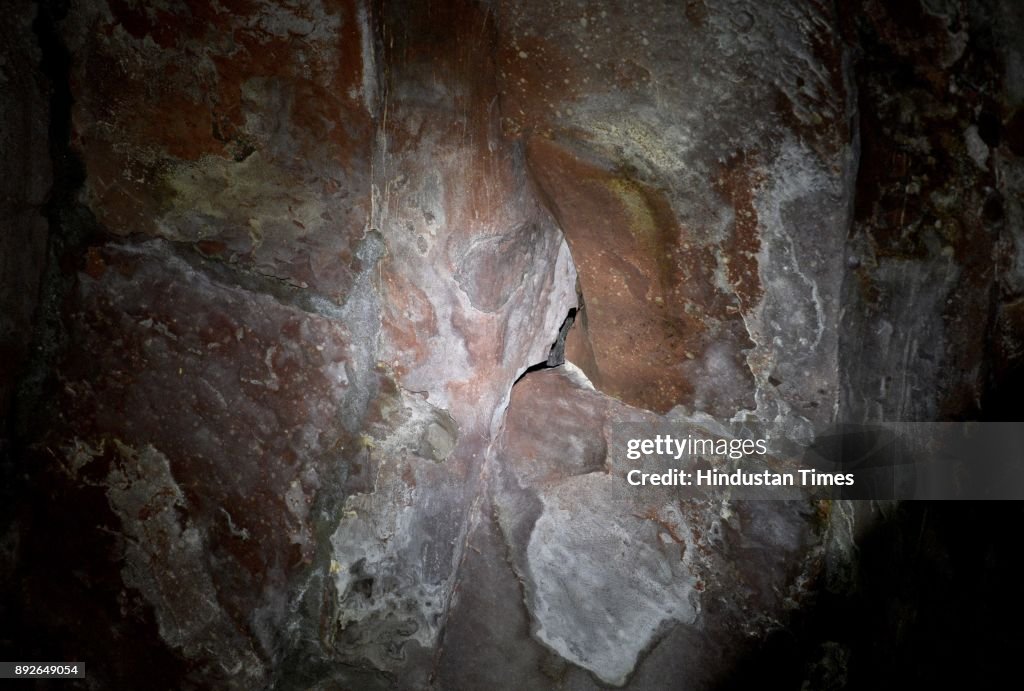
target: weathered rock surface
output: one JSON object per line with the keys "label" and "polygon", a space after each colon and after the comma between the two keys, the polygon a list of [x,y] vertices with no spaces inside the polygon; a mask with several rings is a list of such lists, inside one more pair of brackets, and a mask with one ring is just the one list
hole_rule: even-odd
{"label": "weathered rock surface", "polygon": [[204,663],[203,673],[257,685],[268,677],[256,651],[273,649],[287,613],[290,582],[318,558],[317,521],[323,521],[313,503],[326,484],[332,492],[354,493],[370,486],[375,472],[360,435],[369,430],[368,407],[381,391],[381,380],[358,330],[377,248],[372,237],[364,249],[364,288],[353,290],[347,303],[332,310],[303,296],[255,294],[231,282],[228,272],[207,271],[199,257],[180,257],[165,241],[91,248],[67,316],[75,348],[60,365],[60,389],[41,444],[72,481],[103,488],[123,535],[123,578],[154,611],[161,637],[186,658]]}
{"label": "weathered rock surface", "polygon": [[987,379],[985,350],[993,327],[994,293],[1002,283],[1000,303],[1012,302],[1015,267],[1009,259],[1018,243],[1012,222],[1005,224],[1007,199],[1015,199],[1013,175],[996,174],[1010,152],[1000,141],[1001,121],[1010,115],[1000,103],[999,47],[993,34],[1004,21],[984,4],[925,3],[900,12],[876,2],[868,2],[850,19],[864,53],[858,76],[861,143],[855,222],[851,232],[841,351],[844,384],[843,415],[849,419],[927,420],[979,414]]}
{"label": "weathered rock surface", "polygon": [[499,23],[504,125],[507,132],[527,138],[528,164],[567,236],[580,276],[586,316],[569,353],[598,387],[623,400],[664,413],[677,404],[727,417],[747,408],[768,419],[790,413],[813,420],[829,419],[837,400],[836,331],[842,275],[842,250],[849,222],[854,165],[851,96],[836,18],[828,7],[814,2],[782,6],[768,2],[712,3],[657,3],[634,9],[618,3],[526,3],[502,4]]}
{"label": "weathered rock surface", "polygon": [[[715,640],[737,657],[749,640],[764,633],[807,595],[804,585],[820,570],[825,543],[828,506],[797,502],[728,502],[719,497],[685,498],[679,488],[632,488],[623,481],[627,470],[638,467],[650,473],[663,469],[664,459],[626,460],[626,440],[670,433],[680,436],[719,433],[683,416],[663,416],[627,406],[595,390],[572,366],[529,374],[516,387],[498,446],[491,486],[492,513],[484,515],[469,544],[478,540],[506,573],[493,576],[498,583],[518,581],[523,613],[516,613],[520,623],[499,636],[505,656],[486,662],[501,671],[490,673],[519,680],[539,671],[520,667],[547,655],[560,662],[539,665],[548,685],[563,681],[573,688],[599,688],[579,672],[586,670],[603,683],[619,685],[631,680],[637,688],[651,688],[657,679],[687,687],[701,687],[729,671],[730,653],[708,662],[700,638]],[[490,577],[461,583],[446,637],[469,638],[463,631],[481,628],[509,604],[488,602]],[[450,656],[463,655],[461,646],[447,645]],[[535,641],[524,638],[520,631],[527,626]],[[447,666],[459,675],[454,661]]]}
{"label": "weathered rock surface", "polygon": [[409,2],[387,6],[384,55],[389,68],[382,90],[388,114],[380,132],[380,167],[375,169],[374,202],[379,208],[377,221],[388,239],[389,254],[382,267],[386,341],[383,355],[407,389],[425,392],[431,401],[449,410],[463,427],[488,434],[496,429],[512,383],[528,367],[544,361],[569,309],[576,307],[575,272],[564,238],[528,182],[521,148],[502,137],[498,126],[494,66],[488,57],[494,28],[489,13],[472,2],[452,2],[431,10]]}
{"label": "weathered rock surface", "polygon": [[1024,88],[1021,84],[1024,62],[1024,40],[1018,30],[1024,18],[1021,7],[1013,3],[998,3],[989,19],[993,25],[992,49],[1003,72],[994,77],[1000,83],[1000,93],[992,95],[991,110],[983,110],[979,116],[978,135],[990,150],[988,164],[995,173],[996,189],[986,201],[982,214],[997,229],[996,250],[997,310],[990,332],[993,338],[993,362],[985,383],[982,409],[996,411],[991,416],[1002,419],[1020,419],[1020,399],[1012,392],[1019,390],[1024,374],[1021,364],[1024,346],[1024,208]]}
{"label": "weathered rock surface", "polygon": [[[66,347],[31,428],[33,454],[46,469],[38,480],[56,493],[94,497],[114,538],[94,540],[100,561],[115,559],[120,568],[83,568],[83,589],[103,579],[124,584],[99,598],[100,622],[163,645],[181,664],[159,661],[177,683],[247,688],[352,680],[346,669],[365,669],[365,683],[425,685],[447,610],[486,451],[515,379],[529,366],[544,360],[575,297],[575,272],[563,237],[530,188],[519,148],[500,138],[485,97],[494,77],[474,63],[490,34],[454,29],[455,48],[435,42],[426,8],[392,9],[386,21],[406,42],[383,49],[368,6],[350,3],[309,6],[252,5],[238,11],[93,3],[75,7],[61,27],[72,53],[73,144],[87,171],[79,199],[101,229],[71,260],[77,271],[57,314]],[[426,73],[446,61],[459,69],[431,91],[420,89]],[[106,669],[110,682],[130,686],[137,670],[128,665]],[[114,623],[125,602],[145,614]],[[470,4],[452,11],[487,20]],[[53,582],[44,579],[28,590],[41,596]],[[390,61],[386,75],[376,72],[381,55]]]}
{"label": "weathered rock surface", "polygon": [[345,0],[308,3],[144,3],[114,1],[78,3],[62,29],[72,56],[74,143],[88,172],[81,195],[106,231],[116,235],[152,235],[195,246],[199,251],[298,287],[306,287],[335,299],[346,294],[353,279],[352,261],[370,211],[370,173],[377,91],[374,37],[365,6]]}
{"label": "weathered rock surface", "polygon": [[[0,236],[0,413],[7,426],[14,386],[20,386],[14,444],[0,432],[10,518],[0,535],[4,659],[85,659],[90,671],[83,688],[476,689],[716,688],[778,659],[792,688],[831,688],[859,678],[847,668],[880,653],[816,619],[813,611],[865,586],[858,551],[873,520],[894,507],[844,502],[744,502],[625,484],[625,440],[671,432],[725,433],[727,423],[756,425],[798,443],[826,422],[1012,415],[1024,349],[1024,249],[1021,14],[1012,2],[821,3],[742,0],[634,3],[224,0],[39,2],[0,17],[0,132],[3,232]],[[936,539],[925,515],[895,530],[900,541]],[[785,655],[770,644],[779,633],[800,641]]]}

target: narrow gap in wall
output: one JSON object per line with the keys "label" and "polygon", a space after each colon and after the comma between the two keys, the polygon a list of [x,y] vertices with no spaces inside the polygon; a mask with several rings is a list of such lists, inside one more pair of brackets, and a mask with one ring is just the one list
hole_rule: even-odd
{"label": "narrow gap in wall", "polygon": [[556,367],[565,363],[565,349],[567,336],[574,323],[578,309],[574,307],[568,310],[567,315],[562,324],[555,342],[552,345],[547,359],[545,363],[546,367]]}
{"label": "narrow gap in wall", "polygon": [[569,332],[572,327],[577,315],[577,308],[574,307],[569,309],[565,318],[560,328],[555,341],[551,346],[546,360],[535,364],[527,368],[523,373],[516,381],[513,386],[529,373],[544,369],[554,368],[563,365],[565,361],[565,346],[567,337]]}

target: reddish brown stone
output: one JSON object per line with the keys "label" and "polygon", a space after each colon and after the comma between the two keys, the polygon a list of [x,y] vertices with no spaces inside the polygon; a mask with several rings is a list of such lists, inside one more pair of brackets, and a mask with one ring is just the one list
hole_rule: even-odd
{"label": "reddish brown stone", "polygon": [[[665,197],[643,184],[607,170],[547,140],[533,138],[529,144],[528,157],[532,172],[567,237],[576,264],[586,312],[586,333],[576,337],[584,354],[586,342],[592,349],[595,367],[588,370],[586,361],[579,364],[607,392],[628,403],[663,412],[679,404],[691,406],[695,403],[692,361],[703,361],[715,349],[714,357],[732,359],[737,381],[719,381],[724,397],[709,408],[721,412],[752,405],[753,380],[743,362],[744,351],[753,346],[746,335],[735,297],[716,290],[717,257],[688,229],[677,221]],[[749,245],[737,248],[739,266],[726,267],[729,275],[757,281],[757,260]],[[736,235],[752,233],[749,223],[737,223]]]}
{"label": "reddish brown stone", "polygon": [[[1,240],[2,361],[24,361],[43,255],[49,155],[59,166],[49,202],[54,261],[37,322],[37,351],[13,464],[16,521],[0,532],[0,581],[23,596],[7,630],[28,629],[38,652],[85,651],[92,683],[113,688],[396,688],[556,687],[705,688],[720,686],[735,660],[800,608],[824,563],[832,580],[853,572],[854,535],[872,509],[810,503],[711,501],[705,495],[623,485],[625,439],[684,429],[769,423],[779,439],[806,440],[815,425],[849,417],[921,416],[970,408],[987,376],[1012,403],[1021,350],[1019,103],[994,98],[1001,58],[986,48],[1006,30],[946,3],[836,5],[820,2],[583,3],[367,0],[82,0],[58,17],[64,3],[21,4],[0,26],[16,57],[0,62],[4,150],[3,209],[14,221]],[[40,109],[47,85],[31,82],[37,63],[56,76],[52,138]],[[527,368],[558,362],[560,325],[571,315],[566,367],[520,377]],[[0,395],[16,383],[3,369]]]}
{"label": "reddish brown stone", "polygon": [[337,297],[347,291],[348,270],[334,258],[351,250],[351,240],[367,228],[372,119],[377,104],[375,58],[367,11],[358,1],[328,1],[286,8],[275,3],[247,2],[230,7],[200,2],[165,8],[114,2],[111,17],[89,6],[82,7],[65,29],[76,50],[73,72],[75,142],[87,169],[85,194],[103,229],[119,236],[140,233],[177,240],[222,242],[231,252],[224,258],[269,275]]}
{"label": "reddish brown stone", "polygon": [[[624,474],[635,468],[666,471],[665,458],[629,462],[624,455],[626,440],[668,433],[681,436],[709,434],[686,417],[664,417],[628,406],[588,386],[580,375],[562,368],[528,374],[516,385],[497,452],[498,463],[491,487],[492,516],[484,518],[472,538],[508,563],[488,567],[499,584],[511,573],[520,581],[531,636],[515,628],[495,633],[507,653],[499,659],[481,645],[493,665],[518,675],[537,674],[527,664],[536,658],[537,640],[574,664],[563,671],[567,682],[590,683],[583,669],[605,683],[662,689],[669,679],[688,686],[708,687],[708,678],[728,672],[745,640],[761,624],[750,619],[752,610],[766,614],[764,622],[781,615],[785,607],[808,599],[826,534],[816,505],[795,501],[729,502],[727,512],[712,511],[715,502],[677,487],[630,488]],[[482,609],[455,606],[448,635],[457,641],[469,630],[484,628],[491,611],[502,612],[502,605],[487,598],[485,587],[470,581],[465,599],[488,605]],[[723,641],[723,655],[708,662],[701,640]],[[501,550],[490,545],[490,520],[500,528]],[[444,667],[449,675],[465,675],[450,660]],[[470,573],[484,568],[470,554]],[[674,467],[692,467],[693,459],[683,458]],[[559,606],[562,601],[583,603],[575,607]]]}

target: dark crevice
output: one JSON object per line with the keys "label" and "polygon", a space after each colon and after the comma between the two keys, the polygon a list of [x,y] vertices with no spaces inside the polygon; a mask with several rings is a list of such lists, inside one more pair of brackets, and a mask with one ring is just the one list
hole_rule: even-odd
{"label": "dark crevice", "polygon": [[[111,536],[117,524],[104,493],[95,487],[72,487],[38,446],[30,446],[29,441],[45,436],[43,408],[56,399],[56,362],[74,346],[63,318],[68,296],[74,291],[87,247],[104,235],[92,212],[80,200],[86,177],[85,164],[72,145],[73,58],[61,32],[71,4],[67,0],[39,0],[32,27],[40,52],[39,69],[48,84],[48,148],[53,180],[42,210],[47,222],[47,245],[28,356],[19,375],[10,415],[13,425],[9,462],[5,463],[0,481],[15,499],[4,502],[4,524],[18,526],[19,542],[12,556],[11,585],[0,604],[0,654],[9,659],[101,660],[100,648],[109,647],[109,639],[119,641],[120,654],[89,674],[101,686],[112,688],[182,688],[183,666],[175,653],[151,642],[159,639],[158,625],[152,612],[141,608],[136,592],[121,587],[121,545]],[[94,621],[95,629],[73,627],[67,613],[73,610],[78,620]],[[84,524],[97,527],[76,540],[66,540]],[[89,637],[87,631],[110,630],[108,642]],[[125,609],[140,611],[134,623],[128,624],[124,616]]]}
{"label": "dark crevice", "polygon": [[567,336],[575,320],[577,309],[571,307],[560,328],[555,342],[551,347],[546,363],[546,367],[555,367],[564,364],[565,360],[565,349]]}
{"label": "dark crevice", "polygon": [[[524,377],[528,374],[536,371],[558,367],[564,365],[566,361],[565,354],[569,334],[574,326],[582,330],[584,340],[588,339],[587,318],[584,298],[578,275],[575,287],[577,307],[569,308],[554,342],[551,346],[547,357],[544,361],[536,363],[527,368],[513,384],[513,388]],[[582,366],[585,372],[587,368],[585,363],[574,363]]]}
{"label": "dark crevice", "polygon": [[51,365],[67,346],[67,336],[61,317],[61,307],[65,297],[74,286],[76,272],[72,269],[80,263],[84,247],[101,233],[93,213],[77,200],[85,181],[85,165],[71,144],[72,124],[71,56],[60,30],[61,23],[69,12],[69,3],[65,0],[42,0],[32,26],[41,52],[40,68],[50,84],[48,143],[53,175],[52,185],[43,209],[48,223],[48,237],[46,263],[40,282],[40,292],[30,352],[14,401],[15,441],[24,437],[42,401],[46,400],[45,392],[52,384]]}
{"label": "dark crevice", "polygon": [[565,363],[565,347],[567,336],[575,321],[578,309],[574,307],[569,309],[556,338],[550,349],[546,360],[535,364],[527,368],[513,384],[513,388],[524,377],[528,374],[536,371],[558,367]]}

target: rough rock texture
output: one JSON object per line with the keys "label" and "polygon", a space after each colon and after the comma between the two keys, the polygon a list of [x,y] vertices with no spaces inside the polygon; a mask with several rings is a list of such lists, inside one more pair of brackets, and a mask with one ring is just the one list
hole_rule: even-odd
{"label": "rough rock texture", "polygon": [[345,0],[308,3],[138,3],[115,1],[77,3],[61,31],[72,54],[73,143],[88,172],[80,195],[106,231],[115,235],[151,235],[194,246],[199,252],[334,299],[346,295],[352,283],[355,252],[369,215],[373,111],[377,106],[374,42],[365,7]]}
{"label": "rough rock texture", "polygon": [[[374,471],[364,449],[360,455],[360,431],[367,429],[367,407],[381,390],[380,376],[359,362],[364,349],[354,328],[358,323],[360,292],[353,291],[349,303],[323,315],[305,301],[248,292],[196,259],[198,270],[161,241],[129,246],[113,244],[91,249],[68,318],[73,327],[68,337],[78,346],[61,364],[61,389],[42,444],[63,466],[70,480],[103,488],[124,533],[122,573],[126,584],[153,608],[161,636],[184,656],[210,664],[202,674],[217,677],[216,662],[230,678],[254,685],[268,676],[253,648],[271,649],[287,615],[288,585],[317,558],[315,497],[326,483],[333,491],[354,492],[367,487]],[[364,275],[374,266],[370,248]]]}
{"label": "rough rock texture", "polygon": [[[0,659],[84,659],[90,672],[81,688],[472,689],[718,688],[723,685],[833,688],[960,679],[937,664],[886,676],[902,658],[952,658],[969,640],[927,607],[941,601],[955,622],[1000,611],[990,594],[1008,583],[967,567],[972,560],[1007,567],[1006,555],[977,536],[1020,520],[977,509],[961,527],[953,514],[854,502],[744,502],[624,484],[626,439],[670,433],[726,434],[731,425],[757,425],[779,440],[801,443],[828,422],[1017,416],[1024,344],[1024,19],[1016,3],[993,0],[829,3],[758,0],[619,2],[347,0],[19,1],[0,19],[0,205],[0,420],[5,522],[0,533]],[[885,581],[890,563],[937,585]],[[1017,640],[986,631],[978,640],[997,651]],[[889,622],[883,651],[871,633],[878,620]]]}
{"label": "rough rock texture", "polygon": [[[506,596],[500,587],[492,594],[489,584],[518,581],[526,614],[516,613],[521,623],[497,634],[505,655],[486,660],[494,675],[520,679],[520,684],[543,687],[559,681],[571,688],[598,688],[581,670],[606,683],[620,685],[630,680],[638,688],[699,687],[725,675],[749,637],[761,635],[808,594],[803,586],[821,568],[828,507],[804,502],[727,502],[720,497],[683,495],[679,488],[629,488],[622,476],[634,466],[653,473],[665,464],[660,457],[632,463],[625,458],[627,439],[667,433],[705,435],[722,431],[682,416],[662,416],[625,405],[598,391],[572,366],[531,374],[516,387],[497,450],[491,500],[493,508],[470,538],[471,547],[478,540],[489,553],[468,560],[494,559],[505,572],[464,581],[445,636],[452,687],[471,686],[456,661],[465,651],[453,642],[470,637],[463,630],[500,615]],[[707,645],[696,641],[731,641],[718,659],[704,660]],[[527,622],[534,641],[521,637]],[[550,660],[530,669],[531,660]],[[507,553],[508,565],[495,557]]]}
{"label": "rough rock texture", "polygon": [[990,152],[989,164],[995,175],[995,190],[982,213],[992,218],[998,232],[996,243],[997,271],[997,309],[990,332],[994,341],[994,362],[988,375],[983,409],[1000,411],[994,416],[1005,419],[1020,419],[1020,399],[1013,392],[1019,389],[1024,373],[1021,365],[1024,348],[1021,335],[1024,331],[1024,202],[1024,109],[1024,38],[1016,29],[1024,19],[1024,8],[1015,3],[1000,3],[993,10],[989,20],[993,23],[992,49],[1003,69],[1003,74],[997,76],[1002,91],[994,96],[990,111],[983,111],[985,126],[978,129],[980,138],[984,132]]}
{"label": "rough rock texture", "polygon": [[854,156],[851,125],[852,104],[835,16],[826,4],[761,2],[676,4],[568,3],[501,3],[499,49],[505,132],[526,138],[529,166],[567,236],[580,275],[585,323],[570,345],[570,360],[578,361],[596,386],[627,402],[663,412],[678,404],[728,417],[747,408],[769,419],[789,412],[811,419],[828,419],[837,401],[836,338],[843,247],[850,210]]}
{"label": "rough rock texture", "polygon": [[389,3],[384,18],[384,57],[388,68],[382,85],[384,104],[374,182],[375,220],[387,236],[389,254],[382,267],[386,341],[382,355],[407,389],[425,392],[431,401],[449,410],[467,431],[489,434],[497,426],[512,383],[529,366],[543,362],[569,309],[576,307],[575,274],[564,239],[528,182],[520,146],[500,137],[493,65],[487,57],[494,29],[489,13],[471,2],[449,2],[437,8],[421,8],[418,3]]}
{"label": "rough rock texture", "polygon": [[[992,333],[1012,310],[1016,268],[1011,259],[1020,241],[1005,208],[1020,183],[996,168],[1009,164],[1007,147],[1001,145],[1002,119],[1012,115],[1004,105],[996,26],[1006,25],[995,9],[982,3],[929,3],[898,10],[877,2],[867,2],[850,20],[863,52],[863,69],[857,71],[862,142],[855,222],[851,235],[841,359],[850,365],[844,369],[844,418],[920,420],[979,415],[987,384],[989,363],[984,354]],[[1012,348],[1006,334],[995,340]]]}
{"label": "rough rock texture", "polygon": [[[472,4],[450,10],[471,23],[445,21],[440,42],[428,8],[388,8],[385,36],[371,6],[352,3],[186,7],[97,2],[77,5],[66,18],[53,17],[71,53],[72,150],[87,171],[71,203],[95,225],[68,253],[72,273],[56,311],[54,379],[36,400],[26,435],[48,492],[93,498],[108,533],[88,542],[96,553],[82,572],[78,589],[99,591],[97,623],[140,641],[159,639],[173,658],[154,662],[169,671],[168,686],[289,687],[351,678],[346,669],[366,669],[366,683],[425,685],[449,601],[485,453],[517,376],[545,358],[569,309],[576,306],[575,274],[564,239],[529,187],[520,148],[501,139],[483,93],[493,92],[493,75],[472,60],[490,40],[486,17]],[[95,678],[122,686],[137,685],[138,662],[111,664]],[[55,580],[25,580],[26,597],[43,599]],[[425,76],[444,62],[460,70],[431,86]]]}

